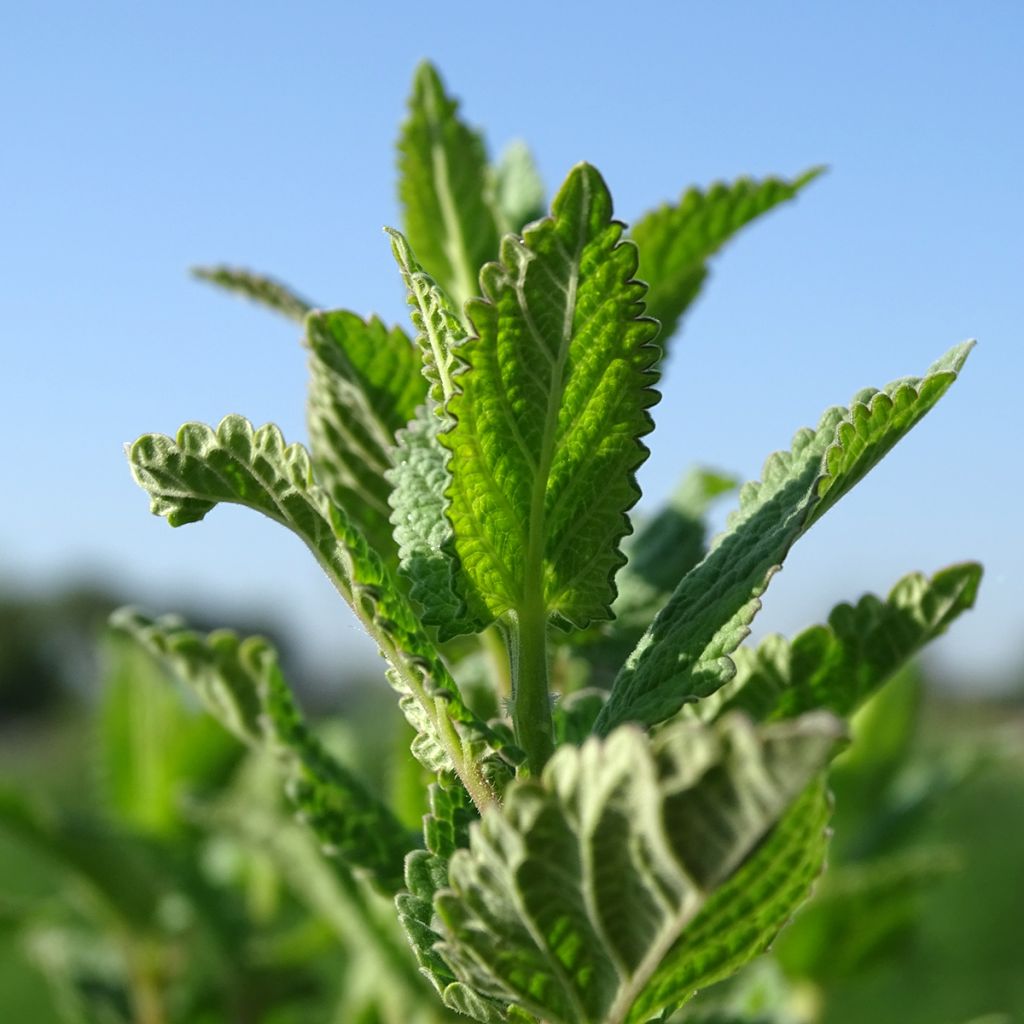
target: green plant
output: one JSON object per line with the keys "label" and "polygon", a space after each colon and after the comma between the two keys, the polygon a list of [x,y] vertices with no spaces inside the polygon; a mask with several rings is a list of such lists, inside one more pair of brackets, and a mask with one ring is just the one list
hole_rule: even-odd
{"label": "green plant", "polygon": [[237,416],[138,439],[129,451],[133,475],[173,527],[196,522],[224,501],[252,507],[288,527],[306,544],[382,651],[427,782],[422,838],[327,749],[303,721],[267,642],[223,632],[204,636],[127,611],[116,621],[188,679],[221,722],[251,747],[274,749],[289,798],[336,862],[392,896],[419,964],[448,1007],[487,1023],[632,1024],[666,1019],[693,996],[763,951],[806,896],[823,865],[829,809],[825,773],[845,734],[841,723],[905,660],[973,603],[981,572],[975,563],[902,579],[886,599],[864,598],[791,642],[773,637],[754,649],[742,645],[769,581],[794,543],[938,401],[959,373],[971,345],[956,346],[922,375],[858,393],[766,462],[762,480],[745,485],[724,532],[707,546],[702,512],[732,482],[702,470],[689,478],[670,507],[634,533],[628,513],[640,496],[633,474],[646,457],[659,366],[672,335],[707,274],[707,259],[742,225],[801,190],[817,173],[694,190],[642,217],[626,235],[599,172],[584,163],[572,169],[545,216],[536,173],[521,147],[491,167],[480,137],[463,124],[432,67],[419,69],[398,153],[405,232],[389,232],[409,297],[415,336],[343,310],[321,312],[277,282],[223,267],[200,273],[303,322],[310,356],[309,451]]}

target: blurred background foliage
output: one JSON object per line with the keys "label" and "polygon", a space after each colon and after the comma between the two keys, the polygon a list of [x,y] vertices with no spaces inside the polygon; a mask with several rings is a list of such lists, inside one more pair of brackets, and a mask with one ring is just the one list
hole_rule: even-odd
{"label": "blurred background foliage", "polygon": [[[118,596],[80,586],[47,600],[8,594],[0,606],[0,1017],[14,1021],[96,1024],[280,1024],[320,1021],[342,1024],[442,1024],[455,1019],[435,1005],[383,900],[325,855],[284,806],[268,754],[249,752],[215,724],[134,642],[103,627]],[[766,956],[731,981],[694,999],[680,1021],[761,1020],[778,1024],[929,1024],[1013,1020],[1024,1014],[1024,974],[1020,955],[1024,905],[1024,686],[1018,678],[1000,699],[969,700],[938,691],[915,667],[895,677],[856,719],[854,741],[833,769],[836,810],[830,867],[811,900]],[[311,679],[295,665],[290,673],[329,748],[415,828],[423,811],[421,778],[386,684],[344,673],[344,686]],[[286,641],[272,623],[235,622],[231,626]]]}

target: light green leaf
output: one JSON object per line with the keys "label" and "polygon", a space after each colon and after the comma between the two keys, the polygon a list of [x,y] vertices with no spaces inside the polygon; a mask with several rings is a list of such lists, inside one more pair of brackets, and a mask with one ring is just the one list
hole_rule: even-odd
{"label": "light green leaf", "polygon": [[266,640],[254,636],[243,641],[227,630],[204,637],[171,620],[152,620],[130,610],[121,610],[112,621],[116,627],[131,636],[191,686],[218,720],[248,745],[275,753],[288,797],[328,851],[352,867],[363,869],[384,892],[394,892],[402,885],[404,856],[416,841],[355,775],[337,761],[308,729],[279,668],[276,653]]}
{"label": "light green leaf", "polygon": [[467,299],[477,293],[477,277],[481,266],[498,252],[498,229],[489,200],[489,176],[483,139],[458,118],[458,103],[447,95],[435,67],[425,62],[416,70],[407,118],[398,143],[399,195],[403,207],[405,235],[427,270],[461,309]]}
{"label": "light green leaf", "polygon": [[391,239],[392,251],[407,289],[407,299],[413,323],[417,331],[416,343],[420,349],[423,375],[429,383],[430,397],[439,414],[455,389],[454,376],[463,366],[458,356],[458,349],[466,340],[467,332],[449,298],[420,264],[405,237],[395,229],[385,228]]}
{"label": "light green leaf", "polygon": [[273,278],[257,274],[244,269],[220,265],[192,268],[192,274],[197,278],[254,301],[300,324],[315,305],[294,292],[290,287]]}
{"label": "light green leaf", "polygon": [[614,596],[613,575],[624,560],[618,544],[630,528],[625,513],[640,496],[633,475],[648,453],[638,439],[653,428],[647,409],[655,402],[656,325],[642,317],[643,287],[633,280],[637,250],[621,241],[622,225],[613,220],[609,192],[597,171],[583,163],[573,170],[553,204],[553,216],[528,228],[523,241],[509,236],[503,241],[500,262],[487,265],[481,277],[485,298],[466,307],[476,332],[459,350],[469,368],[456,379],[461,391],[448,403],[456,425],[440,439],[451,451],[450,515],[462,568],[459,591],[494,618],[511,609],[542,608],[580,626],[607,616]]}
{"label": "light green leaf", "polygon": [[870,389],[857,393],[849,409],[828,409],[816,431],[802,430],[795,436],[792,449],[769,457],[760,482],[745,485],[740,494],[740,507],[703,561],[688,573],[629,658],[614,685],[611,696],[595,727],[602,734],[625,720],[653,724],[673,714],[687,701],[708,696],[731,678],[735,670],[729,656],[747,635],[750,622],[760,606],[760,597],[793,544],[819,516],[868,471],[934,405],[955,379],[973,343],[955,346],[922,377],[897,380],[881,392]]}
{"label": "light green leaf", "polygon": [[456,593],[454,578],[459,566],[451,525],[446,516],[448,501],[445,492],[450,480],[448,469],[449,452],[439,444],[438,435],[444,428],[444,421],[428,409],[422,407],[418,414],[400,434],[395,454],[395,468],[388,474],[393,487],[391,498],[394,541],[398,544],[401,573],[411,582],[410,596],[420,609],[423,624],[435,627],[442,642],[464,633],[478,632],[481,627],[479,619],[469,614],[464,600]]}
{"label": "light green leaf", "polygon": [[694,187],[687,191],[676,205],[664,204],[641,217],[632,227],[630,236],[640,248],[639,278],[649,284],[647,311],[662,324],[661,341],[664,345],[677,328],[679,320],[698,293],[708,273],[707,260],[742,227],[779,204],[792,198],[824,170],[816,166],[791,181],[772,177],[757,181],[743,177],[731,184],[717,183],[704,192]]}
{"label": "light green leaf", "polygon": [[308,424],[316,477],[336,504],[343,508],[374,548],[393,566],[396,558],[389,522],[390,485],[385,475],[392,466],[396,434],[410,420],[427,393],[415,347],[400,327],[387,328],[377,317],[366,321],[353,313],[341,310],[312,313],[306,321],[311,376],[308,403]]}
{"label": "light green leaf", "polygon": [[851,714],[906,661],[932,639],[942,634],[959,615],[973,606],[982,574],[981,565],[966,562],[936,573],[930,580],[916,572],[898,581],[885,601],[867,594],[854,606],[842,603],[831,612],[827,626],[816,626],[798,635],[791,643],[778,635],[767,637],[758,647],[738,650],[733,656],[736,676],[707,700],[692,706],[694,714],[703,720],[738,709],[756,720],[769,721],[795,717],[813,709],[825,709],[845,718]]}
{"label": "light green leaf", "polygon": [[492,170],[493,201],[501,234],[520,234],[524,226],[544,215],[546,208],[545,190],[533,157],[528,146],[524,142],[516,140],[508,145]]}
{"label": "light green leaf", "polygon": [[151,495],[151,510],[177,526],[201,520],[218,502],[241,504],[268,515],[297,534],[316,557],[341,595],[347,600],[390,664],[389,679],[402,696],[400,705],[418,734],[412,751],[431,771],[456,771],[476,801],[483,806],[495,797],[479,771],[487,747],[515,760],[516,752],[467,708],[459,696],[456,684],[381,559],[368,547],[361,533],[313,480],[309,456],[300,444],[286,445],[277,427],[270,424],[255,430],[242,416],[227,416],[215,431],[197,422],[184,425],[175,439],[162,435],[145,435],[131,446],[129,456],[135,480]]}
{"label": "light green leaf", "polygon": [[138,831],[160,835],[172,835],[181,831],[185,824],[181,811],[185,798],[220,784],[237,760],[238,748],[193,701],[192,706],[138,645],[112,635],[104,645],[105,665],[102,694],[98,711],[97,747],[98,775],[103,802],[121,822]]}
{"label": "light green leaf", "polygon": [[[446,939],[438,950],[460,980],[485,996],[510,1002],[552,1024],[634,1024],[690,996],[694,964],[674,951],[707,907],[827,761],[840,732],[835,718],[817,715],[756,730],[739,717],[712,728],[681,722],[650,739],[634,727],[623,727],[605,740],[590,739],[583,747],[562,746],[549,761],[540,779],[514,782],[501,809],[491,809],[471,831],[470,849],[455,852],[450,864],[450,888],[434,899]],[[721,906],[722,924],[728,923],[727,907]]]}

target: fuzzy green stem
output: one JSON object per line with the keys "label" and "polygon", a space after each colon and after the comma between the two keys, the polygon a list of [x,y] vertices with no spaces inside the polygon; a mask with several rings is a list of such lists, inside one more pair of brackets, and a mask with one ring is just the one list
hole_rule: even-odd
{"label": "fuzzy green stem", "polygon": [[512,687],[512,718],[517,743],[526,753],[526,763],[531,775],[538,775],[554,749],[554,742],[548,679],[547,650],[547,615],[542,601],[528,603],[520,610],[513,624],[511,652]]}

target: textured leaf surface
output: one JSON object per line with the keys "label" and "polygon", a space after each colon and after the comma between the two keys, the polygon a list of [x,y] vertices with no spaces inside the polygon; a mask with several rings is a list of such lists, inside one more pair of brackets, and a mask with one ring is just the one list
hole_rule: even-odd
{"label": "textured leaf surface", "polygon": [[686,701],[708,696],[734,675],[734,667],[729,657],[747,635],[750,622],[760,606],[759,598],[796,539],[829,507],[871,468],[938,400],[955,379],[971,347],[971,342],[957,346],[930,368],[924,377],[898,380],[882,391],[860,391],[848,409],[828,409],[815,432],[805,429],[796,434],[791,451],[773,454],[766,462],[761,482],[747,484],[740,492],[740,505],[704,560],[685,577],[636,648],[616,680],[609,701],[595,727],[605,733],[622,721],[656,723],[676,712]]}
{"label": "textured leaf surface", "polygon": [[621,242],[622,225],[612,219],[611,198],[595,169],[583,163],[573,170],[553,204],[553,216],[529,227],[523,240],[505,237],[500,262],[489,264],[480,277],[485,297],[467,307],[476,332],[459,351],[469,368],[457,378],[461,390],[448,405],[457,423],[441,440],[452,451],[450,509],[465,589],[493,617],[541,598],[546,609],[580,626],[608,615],[614,592],[612,577],[623,561],[618,544],[630,528],[625,513],[640,496],[633,475],[648,453],[639,440],[653,427],[647,408],[655,402],[656,325],[642,317],[643,286],[634,281],[636,248]]}
{"label": "textured leaf surface", "polygon": [[441,641],[481,628],[454,587],[458,561],[451,524],[447,516],[450,454],[439,442],[439,433],[451,425],[445,406],[454,392],[454,376],[463,366],[457,352],[466,339],[466,331],[445,294],[419,264],[403,235],[390,229],[393,251],[406,285],[424,371],[430,386],[429,396],[405,429],[399,432],[393,468],[390,473],[393,536],[398,545],[400,570],[410,580],[412,597],[419,608],[424,623],[436,628]]}
{"label": "textured leaf surface", "polygon": [[398,142],[399,196],[403,207],[405,234],[427,271],[437,280],[459,309],[470,296],[477,294],[477,276],[481,266],[498,252],[498,228],[489,199],[490,182],[483,139],[458,117],[458,104],[446,94],[438,73],[429,63],[422,63],[416,72],[409,104],[409,115]]}
{"label": "textured leaf surface", "polygon": [[588,634],[578,635],[579,653],[590,664],[592,685],[609,685],[658,612],[667,602],[677,584],[705,556],[707,541],[706,513],[715,499],[739,486],[736,479],[699,467],[685,477],[668,502],[656,515],[642,525],[626,549],[628,561],[616,577],[617,597],[613,605],[614,619]]}
{"label": "textured leaf surface", "polygon": [[450,480],[447,463],[451,454],[439,443],[438,436],[445,424],[440,417],[424,408],[400,434],[395,454],[395,467],[388,476],[394,486],[391,497],[394,541],[398,544],[401,572],[410,580],[412,600],[420,607],[423,624],[435,627],[442,642],[463,633],[478,632],[480,620],[469,614],[465,602],[455,591],[455,577],[459,565],[451,525],[446,515],[448,504],[446,493]]}
{"label": "textured leaf surface", "polygon": [[837,721],[825,714],[755,730],[738,717],[713,729],[681,722],[651,740],[633,726],[620,729],[603,742],[592,738],[581,748],[561,746],[538,779],[513,784],[502,808],[489,811],[471,832],[470,849],[456,852],[450,863],[450,889],[434,899],[446,938],[439,950],[458,978],[482,994],[511,1002],[553,1024],[616,1024],[643,1020],[689,996],[694,969],[689,959],[675,955],[676,945],[702,912],[825,763],[839,734]]}
{"label": "textured leaf surface", "polygon": [[227,630],[204,637],[171,620],[155,621],[125,610],[115,617],[115,626],[128,633],[190,685],[222,724],[249,745],[276,753],[289,798],[325,847],[352,867],[363,868],[383,891],[395,892],[402,884],[404,856],[416,842],[380,801],[369,792],[361,781],[336,760],[308,729],[278,666],[276,654],[268,642],[256,636],[243,641]]}
{"label": "textured leaf surface", "polygon": [[[135,480],[151,495],[151,510],[177,526],[201,520],[218,502],[235,503],[256,509],[288,527],[306,543],[338,590],[350,604],[390,664],[389,679],[402,696],[401,707],[418,734],[412,750],[424,765],[435,771],[456,771],[481,804],[492,798],[477,765],[490,744],[495,752],[506,746],[497,734],[474,716],[459,697],[456,684],[384,564],[345,515],[313,481],[309,457],[300,444],[285,445],[279,430],[271,424],[255,430],[243,417],[228,416],[215,431],[199,423],[185,424],[175,439],[162,435],[145,435],[132,446],[129,455]],[[514,759],[516,751],[505,750]]]}
{"label": "textured leaf surface", "polygon": [[417,332],[416,343],[420,350],[423,375],[429,383],[429,393],[435,408],[440,409],[454,391],[453,377],[461,367],[457,351],[467,338],[467,331],[451,301],[430,275],[422,267],[405,237],[397,230],[385,228],[391,239],[392,250],[407,290],[407,301],[411,311],[411,317]]}
{"label": "textured leaf surface", "polygon": [[737,872],[717,890],[672,949],[626,1020],[630,1024],[646,1024],[653,1008],[668,1004],[677,1006],[698,991],[727,978],[752,959],[766,951],[805,900],[824,869],[829,840],[830,801],[823,779],[811,784]]}
{"label": "textured leaf surface", "polygon": [[704,720],[738,709],[756,720],[768,721],[794,717],[814,709],[824,709],[843,717],[850,715],[907,660],[931,640],[945,631],[952,621],[974,604],[982,573],[981,565],[969,563],[942,570],[929,579],[916,572],[900,579],[884,602],[873,595],[866,595],[855,605],[841,604],[830,613],[828,625],[809,628],[790,642],[777,635],[766,638],[757,648],[738,650],[733,657],[736,676],[708,699],[692,706],[695,714]]}
{"label": "textured leaf surface", "polygon": [[273,278],[240,268],[219,265],[193,268],[192,272],[195,277],[256,302],[294,321],[301,323],[314,305],[287,286]]}
{"label": "textured leaf surface", "polygon": [[630,235],[640,248],[639,278],[648,283],[647,309],[662,325],[661,342],[666,342],[676,329],[680,318],[698,293],[708,272],[707,260],[742,227],[782,202],[792,199],[808,183],[821,173],[822,168],[814,168],[794,179],[767,178],[760,181],[742,178],[730,184],[717,183],[706,191],[694,188],[687,191],[677,204],[664,204],[641,218],[633,225]]}
{"label": "textured leaf surface", "polygon": [[433,901],[438,891],[447,885],[449,860],[455,850],[468,844],[468,824],[476,817],[474,809],[460,790],[438,784],[430,788],[430,811],[424,818],[425,849],[412,851],[405,861],[405,890],[395,898],[400,920],[421,971],[432,983],[446,1006],[486,1024],[498,1024],[508,1020],[508,1004],[479,994],[459,981],[435,948],[441,940],[433,909]]}
{"label": "textured leaf surface", "polygon": [[342,507],[378,552],[393,564],[395,556],[389,521],[390,486],[385,475],[392,465],[397,432],[409,421],[427,393],[416,348],[399,327],[387,328],[377,317],[366,321],[351,312],[339,310],[312,313],[306,321],[311,375],[308,402],[308,426],[316,475],[336,504]]}

